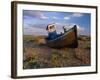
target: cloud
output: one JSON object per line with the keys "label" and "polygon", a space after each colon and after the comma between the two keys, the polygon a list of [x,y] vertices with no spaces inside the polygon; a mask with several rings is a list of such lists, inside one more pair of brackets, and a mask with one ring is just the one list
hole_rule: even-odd
{"label": "cloud", "polygon": [[84,27],[82,27],[78,25],[77,26],[77,31],[78,35],[82,34],[80,35],[85,34],[86,35],[87,34]]}
{"label": "cloud", "polygon": [[47,33],[45,29],[46,28],[39,28],[35,26],[32,27],[24,28],[24,35],[47,35]]}
{"label": "cloud", "polygon": [[85,30],[86,32],[85,28],[77,24],[71,23],[70,25],[68,24],[65,25],[65,27],[68,31],[70,29],[75,25],[77,25],[77,30],[78,34],[85,34]]}
{"label": "cloud", "polygon": [[77,30],[80,31],[84,31],[85,30],[84,27],[81,26],[73,23],[70,25],[66,27],[69,28],[69,29],[73,27],[75,25],[77,25]]}
{"label": "cloud", "polygon": [[40,18],[43,19],[48,19],[49,17],[44,16],[42,13]]}
{"label": "cloud", "polygon": [[72,16],[75,17],[82,17],[84,15],[81,13],[73,13]]}
{"label": "cloud", "polygon": [[84,15],[81,13],[74,13],[68,16],[63,17],[65,18],[63,19],[68,20],[71,18],[76,17],[82,17]]}
{"label": "cloud", "polygon": [[53,19],[58,19],[58,17],[54,16],[53,15]]}
{"label": "cloud", "polygon": [[[46,28],[46,26],[49,24],[29,24],[25,27],[24,28],[24,34],[29,35],[33,35],[31,34],[38,35],[47,35]],[[69,23],[71,24],[67,23],[54,23],[56,26],[56,30],[59,35],[62,31],[64,33],[63,27],[64,25],[67,30],[71,29],[74,25],[77,25],[77,32],[79,36],[80,34],[83,35],[88,35],[91,33],[86,29],[85,28],[85,27],[79,25],[74,23]]]}
{"label": "cloud", "polygon": [[64,32],[63,27],[64,25],[66,29],[67,30],[71,29],[74,25],[77,25],[77,30],[78,34],[87,34],[85,28],[79,25],[74,23],[69,23],[71,24],[67,23],[66,24],[64,23],[55,23],[57,32],[60,33],[60,32]]}
{"label": "cloud", "polygon": [[[65,16],[63,19],[67,20],[71,18],[69,16]],[[61,19],[55,16],[51,17],[54,19]]]}
{"label": "cloud", "polygon": [[26,10],[23,11],[24,17],[26,16],[34,18],[44,19],[48,19],[50,17],[45,16],[42,12],[38,11]]}
{"label": "cloud", "polygon": [[65,20],[69,20],[70,18],[70,16],[65,16],[64,18]]}
{"label": "cloud", "polygon": [[55,25],[62,25],[62,23],[60,23],[56,22]]}
{"label": "cloud", "polygon": [[83,27],[79,27],[81,26],[77,25],[77,30],[80,31],[84,31],[86,29]]}

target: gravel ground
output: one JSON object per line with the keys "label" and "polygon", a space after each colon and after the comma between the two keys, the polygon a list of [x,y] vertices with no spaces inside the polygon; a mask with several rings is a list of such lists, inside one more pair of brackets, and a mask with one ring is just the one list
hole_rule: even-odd
{"label": "gravel ground", "polygon": [[90,42],[88,41],[79,41],[78,44],[79,44],[78,48],[69,48],[55,49],[42,45],[39,44],[34,42],[25,42],[24,40],[24,49],[23,58],[24,56],[23,64],[23,68],[26,69],[41,68],[47,68],[62,67],[68,67],[83,66],[89,66],[91,61],[90,60],[90,49],[89,49],[85,46],[90,45]]}

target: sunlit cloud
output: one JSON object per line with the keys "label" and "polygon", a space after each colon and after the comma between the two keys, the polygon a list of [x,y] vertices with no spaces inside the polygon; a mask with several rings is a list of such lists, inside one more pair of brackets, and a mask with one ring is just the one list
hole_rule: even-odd
{"label": "sunlit cloud", "polygon": [[69,20],[70,18],[70,16],[65,16],[64,18],[65,20]]}
{"label": "sunlit cloud", "polygon": [[82,17],[84,15],[81,13],[73,13],[72,16],[75,17]]}

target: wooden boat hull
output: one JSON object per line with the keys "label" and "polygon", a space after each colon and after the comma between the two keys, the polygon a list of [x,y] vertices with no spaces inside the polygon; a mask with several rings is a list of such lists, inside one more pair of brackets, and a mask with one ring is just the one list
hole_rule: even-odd
{"label": "wooden boat hull", "polygon": [[77,32],[77,27],[75,25],[74,27],[70,29],[65,33],[61,36],[53,40],[48,40],[46,41],[46,45],[53,48],[60,48],[67,47],[76,48],[78,45]]}

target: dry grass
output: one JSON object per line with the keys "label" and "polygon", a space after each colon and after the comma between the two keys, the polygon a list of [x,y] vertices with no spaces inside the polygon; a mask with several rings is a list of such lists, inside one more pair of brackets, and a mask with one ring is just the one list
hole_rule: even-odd
{"label": "dry grass", "polygon": [[[81,36],[78,42],[79,43],[78,48],[72,49],[74,48],[69,48],[55,49],[47,47],[48,46],[41,45],[39,44],[45,43],[44,36],[24,36],[24,49],[23,58],[24,56],[23,63],[23,68],[26,69],[42,68],[47,68],[62,67],[68,67],[73,66],[71,67],[78,66],[85,66],[90,65],[90,48],[91,50],[90,45],[90,40],[88,38],[88,37],[85,39],[84,37],[84,41]],[[88,39],[88,40],[85,40],[87,39]]]}

